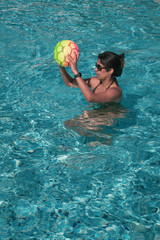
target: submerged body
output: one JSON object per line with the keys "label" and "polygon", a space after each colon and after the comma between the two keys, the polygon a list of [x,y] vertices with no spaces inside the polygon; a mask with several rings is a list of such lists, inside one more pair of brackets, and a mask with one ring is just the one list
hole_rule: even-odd
{"label": "submerged body", "polygon": [[128,113],[128,111],[121,104],[113,103],[109,103],[105,104],[91,104],[88,110],[88,108],[82,111],[82,113],[71,119],[65,121],[64,124],[65,127],[79,134],[80,136],[85,137],[85,141],[91,142],[94,143],[110,145],[112,141],[112,136],[117,133],[119,132],[119,127],[120,119],[125,119]]}

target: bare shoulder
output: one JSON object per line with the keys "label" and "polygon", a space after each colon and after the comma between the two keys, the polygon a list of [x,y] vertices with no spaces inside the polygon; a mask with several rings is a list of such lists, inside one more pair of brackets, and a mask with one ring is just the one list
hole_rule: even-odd
{"label": "bare shoulder", "polygon": [[96,81],[99,82],[98,78],[96,77],[91,77],[90,80],[91,84],[92,83]]}
{"label": "bare shoulder", "polygon": [[97,77],[91,77],[90,80],[90,85],[92,88],[92,89],[96,87],[100,82],[100,79],[99,81]]}
{"label": "bare shoulder", "polygon": [[122,94],[122,91],[120,87],[112,87],[106,90],[107,93],[110,93],[108,92],[118,94]]}
{"label": "bare shoulder", "polygon": [[106,91],[106,93],[108,96],[108,97],[112,98],[115,102],[119,102],[122,98],[122,91],[120,87],[113,87],[109,89]]}
{"label": "bare shoulder", "polygon": [[[84,79],[84,80],[89,87],[93,87],[94,84],[100,81],[95,77],[89,77],[91,78]],[[97,81],[96,82],[96,80],[97,80]]]}

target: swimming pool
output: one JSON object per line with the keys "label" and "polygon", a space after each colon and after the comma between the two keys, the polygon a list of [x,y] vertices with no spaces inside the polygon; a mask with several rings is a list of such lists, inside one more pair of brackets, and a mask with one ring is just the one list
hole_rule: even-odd
{"label": "swimming pool", "polygon": [[[160,77],[159,69],[160,63],[159,36],[160,5],[157,1],[145,0],[136,1],[130,0],[82,1],[64,0],[66,1],[38,0],[7,0],[0,3],[1,12],[0,45],[1,50],[0,109],[1,158],[0,169],[0,239],[36,239],[59,240],[68,239],[146,240],[160,240],[160,217],[159,213],[160,201],[160,170],[159,121],[160,107],[159,95]],[[126,65],[119,83],[124,92],[121,109],[104,109],[86,102],[79,89],[71,89],[64,86],[57,66],[53,58],[53,50],[58,41],[69,38],[78,44],[80,51],[79,69],[85,78],[94,74],[94,68],[98,53],[108,50],[118,53],[126,52]]]}

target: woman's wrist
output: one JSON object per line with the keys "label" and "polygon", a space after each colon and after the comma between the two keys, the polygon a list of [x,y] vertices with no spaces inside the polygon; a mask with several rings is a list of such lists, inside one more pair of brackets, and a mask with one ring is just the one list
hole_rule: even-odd
{"label": "woman's wrist", "polygon": [[79,70],[75,71],[74,70],[73,74],[76,75],[80,72],[77,71]]}
{"label": "woman's wrist", "polygon": [[74,75],[74,77],[75,79],[82,76],[82,75],[79,71],[78,73]]}

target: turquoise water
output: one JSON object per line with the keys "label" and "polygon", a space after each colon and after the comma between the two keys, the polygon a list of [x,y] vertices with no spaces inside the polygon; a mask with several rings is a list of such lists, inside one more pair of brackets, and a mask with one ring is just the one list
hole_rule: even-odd
{"label": "turquoise water", "polygon": [[[1,10],[0,21],[0,66],[1,70],[0,85],[0,157],[0,239],[5,240],[39,239],[56,240],[70,239],[103,240],[160,240],[160,146],[159,142],[160,106],[159,94],[160,86],[160,57],[159,45],[160,41],[160,5],[158,1],[146,0],[134,1],[119,0],[111,1],[65,0],[61,1],[43,0],[11,0],[2,1],[0,5]],[[60,75],[57,65],[53,58],[53,49],[59,40],[70,39],[78,44],[80,50],[79,69],[84,78],[94,76],[94,68],[98,54],[106,50],[118,53],[126,52],[126,65],[123,73],[118,82],[123,90],[123,98],[121,108],[104,108],[87,103],[79,89],[73,89],[65,87]]]}

